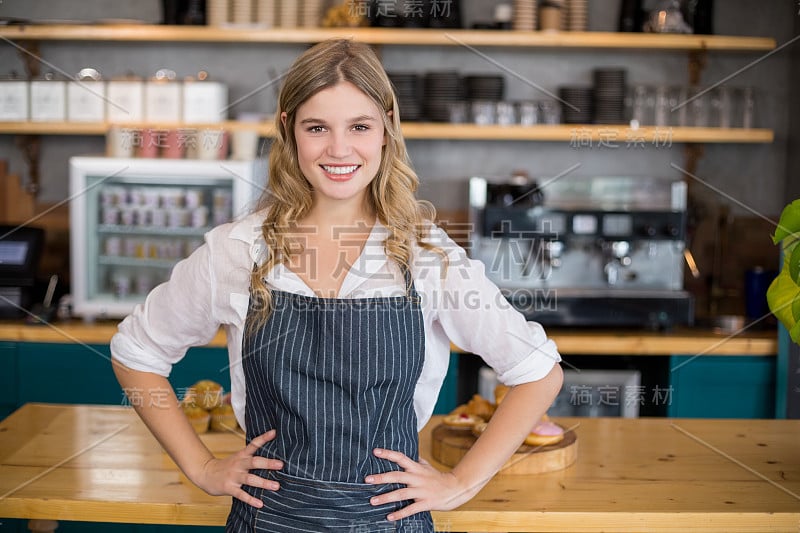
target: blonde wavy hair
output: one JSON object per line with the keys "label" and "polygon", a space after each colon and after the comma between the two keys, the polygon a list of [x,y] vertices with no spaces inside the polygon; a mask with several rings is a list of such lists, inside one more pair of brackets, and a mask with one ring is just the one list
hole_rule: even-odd
{"label": "blonde wavy hair", "polygon": [[[430,203],[415,198],[419,180],[410,163],[404,139],[401,132],[398,104],[390,81],[378,58],[368,45],[343,39],[326,41],[314,46],[299,56],[287,74],[279,95],[275,121],[276,135],[269,153],[269,184],[256,209],[266,211],[261,230],[267,246],[263,263],[254,269],[251,281],[251,296],[259,304],[256,319],[251,325],[254,329],[266,321],[272,310],[271,294],[264,280],[267,273],[278,264],[287,263],[292,255],[301,251],[289,234],[312,208],[312,187],[300,171],[294,129],[297,108],[320,91],[343,82],[350,82],[367,96],[381,109],[386,139],[380,167],[367,192],[367,201],[377,218],[388,230],[388,236],[384,242],[385,252],[404,272],[409,271],[413,243],[439,254],[446,269],[447,257],[442,249],[424,240],[435,217],[435,210]],[[285,125],[280,117],[284,111],[286,115]]]}

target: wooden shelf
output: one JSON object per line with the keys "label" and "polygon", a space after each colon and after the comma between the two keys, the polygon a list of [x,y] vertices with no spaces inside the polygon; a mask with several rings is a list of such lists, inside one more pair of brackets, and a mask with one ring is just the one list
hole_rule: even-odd
{"label": "wooden shelf", "polygon": [[404,135],[408,139],[499,140],[504,141],[559,141],[573,143],[577,146],[596,145],[604,142],[608,147],[620,146],[625,147],[653,145],[663,146],[679,142],[718,143],[769,143],[773,141],[773,131],[765,129],[742,129],[667,127],[644,127],[634,130],[625,125],[572,125],[568,124],[532,126],[480,126],[467,124],[419,123],[408,123],[403,126]]}
{"label": "wooden shelf", "polygon": [[776,43],[772,38],[756,37],[596,32],[535,32],[513,31],[374,28],[274,28],[270,29],[243,27],[174,26],[141,24],[41,25],[11,25],[0,29],[0,37],[15,40],[70,41],[114,41],[270,43],[311,43],[333,38],[346,37],[376,45],[502,46],[507,47],[604,49],[759,51],[775,49]]}
{"label": "wooden shelf", "polygon": [[[408,139],[525,141],[550,141],[569,142],[577,146],[631,147],[652,145],[667,146],[674,143],[772,143],[774,136],[772,130],[764,129],[669,127],[644,127],[634,130],[624,125],[568,125],[512,126],[408,122],[403,125],[404,136]],[[0,134],[61,135],[105,135],[110,125],[105,123],[70,123],[0,122]],[[274,137],[274,127],[271,122],[255,123],[229,121],[217,124],[126,124],[121,127],[165,129],[187,129],[224,128],[231,131],[249,129],[257,129],[262,137]]]}

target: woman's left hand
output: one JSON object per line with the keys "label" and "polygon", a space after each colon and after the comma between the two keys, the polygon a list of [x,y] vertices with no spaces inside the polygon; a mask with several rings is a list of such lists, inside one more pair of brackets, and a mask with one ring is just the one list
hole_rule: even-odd
{"label": "woman's left hand", "polygon": [[432,510],[449,510],[455,508],[469,500],[479,490],[480,486],[472,487],[466,486],[451,472],[441,472],[422,459],[418,462],[411,459],[401,452],[383,449],[375,449],[374,454],[378,457],[392,461],[402,468],[402,470],[370,475],[365,478],[366,483],[377,485],[395,483],[406,487],[371,498],[370,504],[379,505],[411,499],[414,503],[388,515],[386,520],[393,521],[402,519],[420,512]]}

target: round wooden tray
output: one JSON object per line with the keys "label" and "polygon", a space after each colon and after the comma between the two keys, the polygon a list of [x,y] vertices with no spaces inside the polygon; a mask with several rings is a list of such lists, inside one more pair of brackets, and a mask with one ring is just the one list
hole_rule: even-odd
{"label": "round wooden tray", "polygon": [[[576,461],[578,447],[577,436],[574,431],[567,431],[562,441],[554,445],[538,447],[523,445],[519,448],[499,471],[499,475],[537,474],[565,469]],[[431,438],[432,444],[432,457],[437,461],[447,466],[455,466],[471,447],[477,439],[469,429],[456,429],[443,425],[439,425],[433,429]]]}

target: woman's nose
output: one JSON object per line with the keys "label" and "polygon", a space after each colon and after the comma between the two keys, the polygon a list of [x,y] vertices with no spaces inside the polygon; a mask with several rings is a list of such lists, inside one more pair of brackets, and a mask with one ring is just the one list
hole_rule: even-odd
{"label": "woman's nose", "polygon": [[351,146],[347,138],[346,134],[334,132],[329,137],[329,142],[327,148],[328,156],[339,158],[350,155],[351,151]]}

